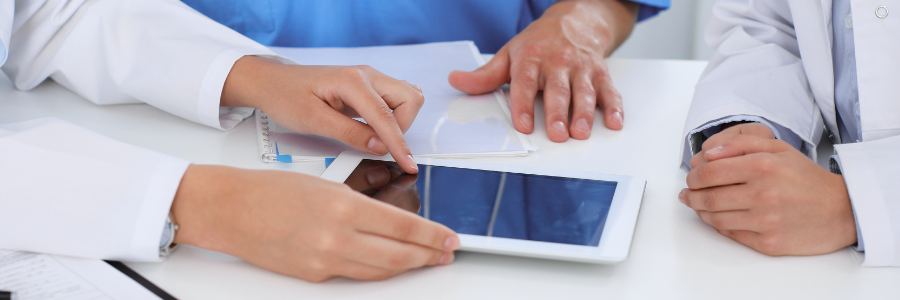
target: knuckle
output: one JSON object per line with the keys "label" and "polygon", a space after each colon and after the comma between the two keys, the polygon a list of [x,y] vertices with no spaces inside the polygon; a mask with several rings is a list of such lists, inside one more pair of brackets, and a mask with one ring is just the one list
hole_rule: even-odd
{"label": "knuckle", "polygon": [[[316,239],[316,246],[321,253],[332,253],[340,248],[338,238],[337,236],[331,233],[320,233]],[[315,268],[320,266],[325,263],[318,261],[311,265],[315,271]]]}
{"label": "knuckle", "polygon": [[380,108],[381,109],[376,109],[373,113],[377,115],[375,117],[379,120],[385,120],[396,123],[395,122],[394,117],[392,110],[388,107],[386,103],[382,102],[378,104]]}
{"label": "knuckle", "polygon": [[412,221],[407,218],[402,218],[395,223],[393,230],[395,235],[398,240],[405,241],[409,241],[413,237],[414,233],[414,225]]}
{"label": "knuckle", "polygon": [[329,266],[324,260],[318,259],[314,259],[308,263],[308,270],[312,273],[308,277],[312,280],[317,280],[315,279],[320,278],[319,280],[326,280],[328,275],[327,272],[329,270]]}
{"label": "knuckle", "polygon": [[720,203],[720,201],[717,192],[714,192],[714,189],[710,189],[712,190],[707,191],[704,197],[703,204],[706,210],[711,211],[718,211]]}
{"label": "knuckle", "polygon": [[780,196],[780,192],[776,187],[766,186],[761,189],[758,193],[758,199],[762,202],[767,204],[771,204],[778,200]]}
{"label": "knuckle", "polygon": [[408,268],[409,259],[411,256],[398,253],[397,254],[393,254],[388,258],[387,263],[387,268],[393,270],[404,270]]}
{"label": "knuckle", "polygon": [[550,56],[549,61],[551,65],[556,66],[566,66],[570,64],[574,60],[573,58],[574,54],[570,51],[560,51]]}
{"label": "knuckle", "polygon": [[537,86],[539,82],[538,81],[538,75],[536,71],[529,70],[518,73],[515,79],[516,83],[527,86]]}
{"label": "knuckle", "polygon": [[776,235],[771,234],[761,236],[757,250],[762,253],[771,256],[778,256],[783,255],[784,251],[784,246],[783,239]]}
{"label": "knuckle", "polygon": [[[590,84],[586,83],[578,83],[573,85],[572,89],[577,97],[577,101],[582,105],[575,108],[592,114],[597,104],[597,100],[595,92],[593,88]],[[573,100],[576,100],[576,97],[573,97]]]}
{"label": "knuckle", "polygon": [[775,229],[781,226],[782,220],[781,216],[779,214],[771,213],[770,213],[765,215],[761,218],[760,224],[763,228],[768,229]]}
{"label": "knuckle", "polygon": [[362,130],[360,126],[346,126],[342,131],[342,136],[353,143],[363,143],[368,142],[366,138],[366,133]]}
{"label": "knuckle", "polygon": [[724,229],[725,221],[720,215],[713,213],[711,213],[708,218],[709,218],[709,224],[713,227],[717,229]]}
{"label": "knuckle", "polygon": [[714,179],[716,175],[713,169],[709,167],[708,163],[707,165],[703,165],[695,169],[697,179],[701,181],[702,182],[708,182]]}
{"label": "knuckle", "polygon": [[340,222],[345,222],[353,220],[358,217],[358,211],[355,205],[354,205],[348,201],[334,201],[331,208],[332,215],[334,219]]}
{"label": "knuckle", "polygon": [[415,98],[414,96],[411,103],[415,105],[420,108],[423,106],[425,102],[425,98],[423,92],[420,90],[416,90]]}
{"label": "knuckle", "polygon": [[354,67],[358,68],[357,69],[365,73],[369,73],[377,70],[369,65],[359,65]]}
{"label": "knuckle", "polygon": [[593,75],[593,80],[599,82],[604,82],[611,79],[611,77],[607,71],[605,70],[596,70]]}
{"label": "knuckle", "polygon": [[524,55],[534,57],[541,56],[544,52],[544,47],[540,44],[535,43],[531,43],[522,47],[521,50]]}
{"label": "knuckle", "polygon": [[545,86],[546,91],[547,90],[553,90],[560,93],[564,94],[568,94],[570,90],[570,87],[568,82],[560,79],[555,79],[557,80],[552,80],[547,82]]}
{"label": "knuckle", "polygon": [[340,73],[342,78],[346,80],[355,81],[364,81],[367,77],[366,73],[364,69],[365,66],[353,66],[349,67],[345,67],[341,68]]}
{"label": "knuckle", "polygon": [[772,155],[763,154],[756,160],[754,164],[759,172],[764,173],[770,173],[774,171],[777,167],[777,163]]}

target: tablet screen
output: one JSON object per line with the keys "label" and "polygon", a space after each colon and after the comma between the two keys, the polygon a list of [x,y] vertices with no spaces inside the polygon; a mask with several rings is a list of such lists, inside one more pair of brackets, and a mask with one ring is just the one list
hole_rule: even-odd
{"label": "tablet screen", "polygon": [[598,246],[616,186],[617,182],[457,168],[439,166],[419,165],[419,174],[406,174],[396,163],[372,160],[363,160],[345,182],[354,189],[376,199],[416,213],[426,218],[445,225],[458,233],[476,235],[581,245]]}

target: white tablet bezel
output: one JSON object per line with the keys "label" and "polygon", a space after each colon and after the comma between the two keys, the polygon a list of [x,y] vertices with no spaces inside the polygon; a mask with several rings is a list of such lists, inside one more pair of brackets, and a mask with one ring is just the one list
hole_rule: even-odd
{"label": "white tablet bezel", "polygon": [[[617,186],[601,236],[598,246],[589,246],[525,240],[464,234],[459,234],[461,245],[460,250],[478,252],[592,263],[617,263],[626,259],[629,252],[641,204],[646,181],[638,177],[524,167],[516,166],[416,157],[417,163],[426,165],[540,175],[610,181],[617,182]],[[347,151],[340,154],[326,169],[320,177],[327,180],[343,183],[362,160],[367,159],[386,161],[394,161],[390,156],[377,156],[355,151]]]}

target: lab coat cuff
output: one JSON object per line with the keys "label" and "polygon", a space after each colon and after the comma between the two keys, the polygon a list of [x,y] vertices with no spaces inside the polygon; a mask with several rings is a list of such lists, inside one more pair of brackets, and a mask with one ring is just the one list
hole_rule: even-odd
{"label": "lab coat cuff", "polygon": [[160,234],[164,229],[171,206],[184,174],[191,163],[186,160],[161,154],[157,161],[155,170],[153,170],[148,182],[141,210],[135,225],[134,239],[132,243],[132,248],[136,252],[134,256],[138,261],[159,261],[163,259],[160,255],[159,246]]}
{"label": "lab coat cuff", "polygon": [[876,171],[879,166],[879,162],[873,159],[867,149],[866,143],[835,145],[836,154],[833,158],[843,176],[847,188],[856,222],[859,242],[858,251],[864,251],[862,266],[883,266],[896,265],[898,262],[896,258],[896,246],[889,212],[880,182],[886,178],[879,178]]}
{"label": "lab coat cuff", "polygon": [[273,52],[261,52],[261,50],[256,48],[250,48],[248,49],[229,49],[219,54],[210,66],[203,80],[200,91],[200,98],[198,102],[198,111],[200,123],[223,130],[231,130],[241,122],[252,114],[255,109],[247,107],[221,107],[220,104],[225,82],[236,61],[245,56],[251,55],[272,58],[280,61],[286,64],[298,64],[291,60],[277,55]]}

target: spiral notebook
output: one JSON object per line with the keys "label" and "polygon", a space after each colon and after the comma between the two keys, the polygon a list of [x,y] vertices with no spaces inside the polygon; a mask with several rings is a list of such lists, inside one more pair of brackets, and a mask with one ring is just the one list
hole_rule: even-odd
{"label": "spiral notebook", "polygon": [[[452,88],[446,79],[452,70],[474,70],[485,63],[473,42],[468,41],[397,46],[346,48],[289,48],[271,47],[274,52],[305,65],[369,65],[394,78],[408,81],[422,88],[426,100],[412,126],[404,136],[413,154],[417,156],[449,158],[463,158],[505,156],[524,156],[537,149],[528,136],[517,132],[512,125],[506,96],[499,90],[485,95],[467,95]],[[318,136],[297,134],[281,127],[263,111],[256,110],[254,118],[256,124],[260,151],[263,162],[293,162],[322,160],[335,157],[340,153],[354,148],[335,140]]]}

